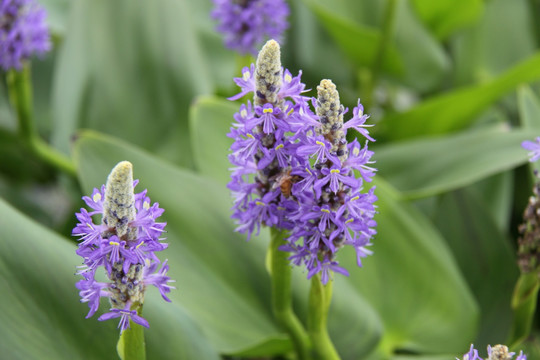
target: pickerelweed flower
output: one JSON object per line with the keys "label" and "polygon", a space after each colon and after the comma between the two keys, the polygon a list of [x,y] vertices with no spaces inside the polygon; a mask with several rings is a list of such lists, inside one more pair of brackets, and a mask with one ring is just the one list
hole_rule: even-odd
{"label": "pickerelweed flower", "polygon": [[33,54],[42,55],[51,49],[51,45],[49,31],[45,21],[46,13],[44,9],[38,4],[36,0],[0,0],[0,66],[5,70],[13,69],[20,70],[22,67],[22,62],[27,59]]}
{"label": "pickerelweed flower", "polygon": [[523,141],[521,145],[523,148],[529,151],[530,162],[534,162],[540,159],[540,137],[537,137],[534,142],[532,141]]}
{"label": "pickerelweed flower", "polygon": [[[527,356],[521,351],[515,359],[514,358],[515,352],[509,352],[508,347],[501,345],[496,345],[492,347],[489,344],[487,350],[489,356],[484,360],[527,360]],[[471,343],[470,351],[463,355],[462,360],[483,360],[478,354],[478,352]],[[457,358],[456,358],[456,360],[461,360]]]}
{"label": "pickerelweed flower", "polygon": [[219,22],[217,30],[223,34],[225,46],[242,54],[248,54],[256,55],[258,49],[266,39],[281,39],[283,32],[288,28],[287,17],[289,14],[289,8],[285,0],[213,0],[214,6],[211,16]]}
{"label": "pickerelweed flower", "polygon": [[[335,254],[344,245],[351,245],[357,250],[359,267],[362,258],[372,253],[367,248],[374,233],[375,199],[374,188],[364,192],[363,184],[370,181],[375,172],[370,159],[373,153],[356,140],[348,144],[346,138],[346,129],[353,128],[370,140],[365,123],[367,118],[360,103],[354,110],[352,119],[344,125],[342,116],[346,111],[339,102],[339,95],[334,84],[329,80],[323,80],[318,88],[318,98],[314,99],[316,114],[310,110],[307,96],[302,96],[305,86],[300,80],[301,73],[295,77],[281,67],[279,45],[271,39],[260,51],[256,65],[244,68],[242,78],[234,79],[243,91],[230,99],[235,100],[249,93],[254,92],[254,104],[242,105],[228,136],[234,139],[229,158],[234,167],[228,187],[232,191],[234,202],[232,218],[236,219],[238,231],[247,233],[249,239],[252,233],[264,225],[291,232],[286,244],[280,250],[291,252],[290,261],[296,265],[305,265],[308,271],[308,279],[320,272],[323,283],[328,282],[332,271],[348,275],[347,270],[338,266]],[[355,169],[361,175],[357,178],[354,173]]]}
{"label": "pickerelweed flower", "polygon": [[[146,190],[134,195],[134,188],[139,181],[133,181],[132,164],[124,160],[115,166],[108,178],[106,186],[94,190],[91,197],[82,197],[86,204],[91,208],[90,212],[83,208],[76,215],[79,222],[73,230],[72,234],[79,237],[78,255],[84,258],[83,265],[77,273],[83,277],[75,286],[80,290],[81,302],[88,302],[90,310],[86,318],[91,317],[98,309],[101,297],[108,297],[111,307],[110,311],[99,317],[100,321],[120,317],[119,327],[122,332],[130,327],[130,320],[148,328],[148,323],[138,312],[144,301],[145,290],[149,284],[155,286],[166,301],[171,302],[166,294],[175,288],[167,284],[172,281],[166,274],[169,268],[166,259],[162,264],[154,253],[168,248],[160,236],[164,231],[166,223],[155,221],[164,211],[157,203],[151,204]],[[95,278],[99,268],[104,268],[109,282],[100,282]],[[94,224],[92,216],[102,216],[101,224]]]}

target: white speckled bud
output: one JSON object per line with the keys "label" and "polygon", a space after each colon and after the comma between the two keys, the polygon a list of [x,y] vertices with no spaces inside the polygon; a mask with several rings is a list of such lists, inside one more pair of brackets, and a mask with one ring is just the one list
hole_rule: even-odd
{"label": "white speckled bud", "polygon": [[321,127],[317,129],[317,134],[322,135],[332,144],[331,152],[335,154],[343,161],[347,158],[347,144],[344,133],[342,129],[343,125],[343,114],[344,110],[343,105],[340,104],[339,94],[335,85],[331,80],[323,79],[317,89],[318,94],[316,112],[322,125]]}
{"label": "white speckled bud", "polygon": [[256,63],[255,81],[256,89],[254,99],[254,103],[261,106],[267,103],[271,103],[275,106],[280,106],[282,102],[277,96],[282,84],[282,70],[280,56],[280,45],[274,40],[269,40],[262,48],[258,55]]}
{"label": "white speckled bud", "polygon": [[512,357],[509,352],[507,346],[502,345],[498,344],[500,345],[496,345],[491,348],[491,353],[488,359],[489,360],[510,360]]}
{"label": "white speckled bud", "polygon": [[127,161],[122,161],[115,166],[108,177],[106,185],[105,197],[103,205],[103,223],[107,225],[112,235],[116,234],[120,239],[128,241],[137,239],[137,229],[129,226],[129,223],[134,220],[136,214],[134,205],[135,199],[134,200],[133,177],[132,164]]}

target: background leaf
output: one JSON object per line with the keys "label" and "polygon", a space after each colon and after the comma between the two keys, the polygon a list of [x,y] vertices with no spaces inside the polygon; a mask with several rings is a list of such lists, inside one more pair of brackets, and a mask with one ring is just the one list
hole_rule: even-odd
{"label": "background leaf", "polygon": [[389,145],[376,149],[375,156],[380,174],[386,178],[407,196],[414,197],[427,196],[455,189],[461,187],[524,163],[527,161],[527,152],[520,147],[522,141],[532,137],[534,133],[528,130],[509,130],[498,128],[489,128],[457,135],[398,143],[394,145]]}
{"label": "background leaf", "polygon": [[69,151],[71,138],[77,128],[83,127],[97,129],[136,143],[145,148],[150,149],[171,160],[187,166],[191,165],[189,142],[187,135],[187,108],[194,95],[211,91],[212,83],[195,32],[189,8],[185,0],[159,0],[150,2],[141,0],[111,2],[103,0],[82,0],[74,3],[70,17],[70,30],[67,35],[58,60],[53,99],[55,115],[54,144],[65,152]]}
{"label": "background leaf", "polygon": [[[117,359],[116,344],[119,334],[115,321],[97,322],[97,315],[90,319],[85,319],[88,309],[87,304],[81,304],[75,284],[78,278],[75,274],[76,266],[81,265],[81,260],[75,253],[75,245],[19,213],[0,199],[0,291],[3,295],[0,299],[0,323],[0,346],[3,358],[10,359]],[[148,331],[148,358],[173,359],[194,359],[217,360],[218,356],[212,349],[189,318],[179,309],[168,317],[177,321],[161,321],[149,312],[148,317],[152,328]],[[165,347],[162,342],[170,336],[160,337],[158,343],[155,335],[164,332],[175,336],[175,341],[169,341]],[[156,293],[151,293],[148,300],[148,309],[164,301],[157,299]],[[102,307],[108,306],[103,302]]]}
{"label": "background leaf", "polygon": [[381,131],[384,137],[393,140],[398,140],[402,139],[447,133],[468,127],[485,110],[502,96],[511,91],[522,83],[535,81],[540,79],[540,54],[537,53],[492,80],[482,84],[459,89],[431,98],[402,113],[394,113],[386,115],[381,121]]}
{"label": "background leaf", "polygon": [[444,39],[458,29],[474,23],[482,15],[484,8],[484,2],[481,0],[441,0],[437,1],[423,0],[412,0],[411,2],[417,14],[424,24],[435,34],[438,39]]}

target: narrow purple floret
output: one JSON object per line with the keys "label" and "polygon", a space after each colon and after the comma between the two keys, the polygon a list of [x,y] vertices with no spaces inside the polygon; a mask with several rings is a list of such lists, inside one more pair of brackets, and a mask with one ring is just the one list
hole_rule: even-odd
{"label": "narrow purple floret", "polygon": [[[306,87],[300,80],[300,74],[294,78],[287,69],[272,70],[265,81],[255,79],[258,70],[253,66],[244,68],[242,78],[234,79],[242,92],[230,99],[237,99],[254,92],[254,104],[241,105],[228,136],[234,139],[229,156],[231,164],[231,180],[228,185],[234,198],[233,217],[237,224],[236,231],[247,234],[248,240],[264,226],[287,230],[289,235],[281,249],[290,253],[290,262],[298,266],[305,266],[308,278],[320,273],[323,284],[331,280],[333,272],[348,275],[347,270],[339,266],[336,255],[341,246],[349,245],[356,250],[358,266],[362,266],[361,260],[373,252],[369,249],[376,225],[374,218],[376,212],[374,188],[364,189],[365,184],[370,182],[376,171],[371,160],[373,152],[368,150],[368,142],[373,140],[366,129],[368,116],[363,114],[363,108],[359,101],[349,123],[342,121],[343,107],[324,99],[310,99],[302,95]],[[363,147],[356,139],[349,144],[346,139],[346,130],[353,128],[367,140]],[[319,115],[322,109],[338,114],[332,119],[325,115]],[[315,104],[316,114],[309,107],[310,102]],[[260,72],[267,71],[268,65]],[[260,90],[256,88],[258,82]]]}
{"label": "narrow purple floret", "polygon": [[267,39],[281,39],[284,32],[288,27],[287,18],[290,12],[289,7],[284,0],[213,0],[214,7],[211,13],[212,18],[218,21],[217,29],[224,37],[225,46],[242,54],[249,54],[256,55],[259,48]]}
{"label": "narrow purple floret", "polygon": [[523,148],[529,151],[529,160],[530,162],[534,162],[540,159],[540,137],[537,137],[534,142],[532,141],[523,141],[521,145]]}
{"label": "narrow purple floret", "polygon": [[[165,295],[175,288],[168,284],[174,282],[166,274],[169,268],[166,259],[162,264],[155,253],[163,250],[168,247],[161,237],[166,223],[156,221],[164,213],[157,203],[151,204],[150,198],[146,196],[146,190],[135,195],[134,207],[136,212],[135,219],[129,223],[130,227],[137,230],[135,239],[129,239],[120,238],[114,234],[114,229],[104,224],[95,224],[92,216],[102,218],[104,213],[105,185],[99,189],[94,189],[91,197],[82,197],[86,204],[91,208],[90,212],[83,208],[76,215],[78,223],[73,230],[72,235],[77,236],[80,242],[76,253],[84,259],[83,264],[77,273],[84,278],[76,283],[82,302],[87,302],[90,309],[87,318],[95,314],[100,304],[100,298],[104,297],[108,298],[111,305],[110,311],[99,317],[100,321],[116,318],[120,318],[119,329],[123,331],[129,328],[130,320],[145,327],[149,326],[147,321],[131,309],[131,305],[143,303],[145,290],[149,284],[155,286],[166,301],[171,300]],[[96,274],[102,268],[109,278],[109,282],[100,282],[96,280]]]}
{"label": "narrow purple floret", "polygon": [[34,54],[41,56],[51,49],[51,44],[49,31],[46,22],[46,11],[34,0],[0,0],[0,66],[6,71],[12,69],[21,70],[23,61],[28,59]]}

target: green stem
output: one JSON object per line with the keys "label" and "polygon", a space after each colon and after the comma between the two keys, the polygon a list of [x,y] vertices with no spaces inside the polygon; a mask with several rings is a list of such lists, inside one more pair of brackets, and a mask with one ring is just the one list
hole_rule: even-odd
{"label": "green stem", "polygon": [[540,286],[540,282],[537,273],[534,271],[529,273],[522,273],[519,278],[515,286],[511,304],[514,314],[513,322],[509,338],[506,343],[513,349],[529,336],[536,308],[537,297]]}
{"label": "green stem", "polygon": [[331,280],[325,285],[322,284],[319,273],[312,277],[311,287],[309,296],[308,323],[308,330],[314,349],[317,354],[319,359],[324,360],[339,360],[340,358],[329,336],[327,329],[327,324],[328,312],[331,302],[333,281]]}
{"label": "green stem", "polygon": [[374,100],[374,94],[377,83],[378,83],[382,67],[387,49],[392,37],[398,0],[388,0],[384,16],[382,28],[382,32],[380,40],[374,60],[372,64],[369,76],[364,75],[366,84],[366,90],[364,94],[363,104],[366,109],[370,109],[372,107]]}
{"label": "green stem", "polygon": [[66,156],[50,146],[40,138],[36,129],[33,116],[32,93],[30,65],[25,63],[21,71],[10,70],[7,75],[8,92],[11,103],[16,113],[19,126],[19,134],[28,147],[35,155],[48,164],[72,176],[76,176],[76,171],[74,166],[70,159]]}
{"label": "green stem", "polygon": [[[119,357],[123,360],[145,360],[146,356],[144,334],[144,327],[135,323],[130,320],[130,327],[124,331],[122,333],[117,344],[117,350]],[[137,312],[140,317],[142,313],[142,305],[139,305]]]}
{"label": "green stem", "polygon": [[285,244],[286,231],[271,228],[271,241],[269,249],[271,277],[272,281],[272,304],[274,315],[279,324],[290,336],[299,360],[310,360],[310,347],[309,338],[303,326],[294,313],[292,307],[291,272],[292,272],[290,263],[288,259],[288,253],[278,249],[280,246]]}

